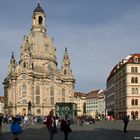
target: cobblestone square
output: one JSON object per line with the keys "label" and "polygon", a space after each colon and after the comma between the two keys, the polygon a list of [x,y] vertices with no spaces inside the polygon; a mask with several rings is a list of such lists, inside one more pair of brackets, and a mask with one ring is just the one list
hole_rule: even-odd
{"label": "cobblestone square", "polygon": [[[117,121],[108,122],[104,121],[97,122],[94,124],[81,126],[74,124],[75,125],[71,125],[72,131],[73,129],[72,133],[69,134],[69,140],[133,140],[140,139],[140,121],[130,121],[128,125],[128,133],[124,133],[123,130],[123,123],[121,120],[117,120]],[[37,124],[35,125],[28,125],[23,127],[24,132],[21,135],[20,140],[49,140],[49,137],[47,129],[45,125],[41,124]],[[9,128],[11,126],[8,124],[3,124],[2,134],[0,136],[0,140],[12,140],[12,135]],[[55,134],[54,139],[55,140],[64,140],[63,133],[59,130],[57,134]]]}

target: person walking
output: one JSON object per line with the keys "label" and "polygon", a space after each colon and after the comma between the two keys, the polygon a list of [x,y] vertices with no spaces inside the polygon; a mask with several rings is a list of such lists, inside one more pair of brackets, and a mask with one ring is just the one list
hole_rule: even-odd
{"label": "person walking", "polygon": [[126,111],[123,117],[124,127],[123,131],[124,131],[125,134],[127,131],[127,127],[129,120],[129,115],[128,117],[127,113]]}
{"label": "person walking", "polygon": [[55,118],[56,128],[58,126],[59,118],[57,114],[56,114]]}
{"label": "person walking", "polygon": [[28,124],[29,119],[27,115],[25,115],[24,118],[24,123],[25,125]]}
{"label": "person walking", "polygon": [[55,118],[53,110],[52,109],[47,117],[46,121],[46,125],[48,129],[50,135],[50,139],[48,140],[53,140],[54,134],[57,133],[56,122],[55,123]]}
{"label": "person walking", "polygon": [[70,121],[68,117],[68,115],[66,115],[64,120],[63,118],[61,121],[60,129],[62,129],[60,130],[64,132],[64,140],[68,140],[68,134],[73,131],[72,130],[70,127]]}
{"label": "person walking", "polygon": [[17,135],[20,135],[23,131],[19,123],[19,121],[17,117],[13,117],[13,121],[12,121],[10,129],[11,129],[11,133],[13,134],[14,138],[14,140],[19,140],[19,136]]}

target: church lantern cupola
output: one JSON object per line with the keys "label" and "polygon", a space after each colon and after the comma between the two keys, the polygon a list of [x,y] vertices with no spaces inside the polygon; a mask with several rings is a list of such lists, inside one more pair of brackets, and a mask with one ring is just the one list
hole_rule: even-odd
{"label": "church lantern cupola", "polygon": [[44,11],[40,5],[40,4],[39,2],[33,13],[32,20],[32,27],[31,31],[44,32],[42,33],[46,32],[45,24],[46,16],[44,12]]}

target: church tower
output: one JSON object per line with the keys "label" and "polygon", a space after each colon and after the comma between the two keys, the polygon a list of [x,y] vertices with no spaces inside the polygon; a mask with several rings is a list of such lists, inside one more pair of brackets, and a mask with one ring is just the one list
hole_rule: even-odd
{"label": "church tower", "polygon": [[63,61],[61,69],[61,71],[64,76],[64,77],[70,79],[68,78],[73,78],[72,71],[70,66],[70,62],[69,55],[66,47],[65,50],[63,58]]}
{"label": "church tower", "polygon": [[33,13],[32,20],[32,26],[31,31],[33,31],[45,33],[46,31],[45,23],[46,17],[46,16],[43,9],[41,7],[39,2],[36,8]]}
{"label": "church tower", "polygon": [[9,66],[8,73],[15,73],[15,69],[17,64],[14,56],[14,53],[12,51],[12,56],[11,57]]}
{"label": "church tower", "polygon": [[19,61],[17,64],[13,53],[11,58],[7,77],[5,78],[3,83],[4,85],[4,93],[6,100],[6,106],[8,114],[15,115],[19,113],[23,114],[42,115],[47,115],[51,109],[55,109],[55,104],[58,103],[69,102],[74,103],[74,86],[75,80],[72,74],[72,71],[70,67],[70,62],[68,53],[66,48],[65,50],[61,69],[57,68],[56,50],[53,39],[48,36],[46,29],[46,15],[44,11],[38,2],[37,6],[33,12],[32,18],[32,22],[31,31],[29,34],[24,36],[23,41],[20,48],[20,56]]}

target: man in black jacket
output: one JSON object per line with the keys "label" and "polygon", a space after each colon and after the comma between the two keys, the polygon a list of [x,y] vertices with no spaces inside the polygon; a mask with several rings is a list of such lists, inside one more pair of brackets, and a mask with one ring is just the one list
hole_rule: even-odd
{"label": "man in black jacket", "polygon": [[127,113],[126,111],[123,117],[124,125],[124,130],[125,134],[127,131],[127,127],[129,120],[129,115],[128,117]]}
{"label": "man in black jacket", "polygon": [[63,118],[61,121],[61,126],[60,127],[61,131],[65,132],[64,133],[64,137],[65,135],[64,140],[68,140],[68,136],[69,132],[72,132],[72,129],[70,127],[70,121],[68,117],[68,115],[66,115],[64,120]]}

